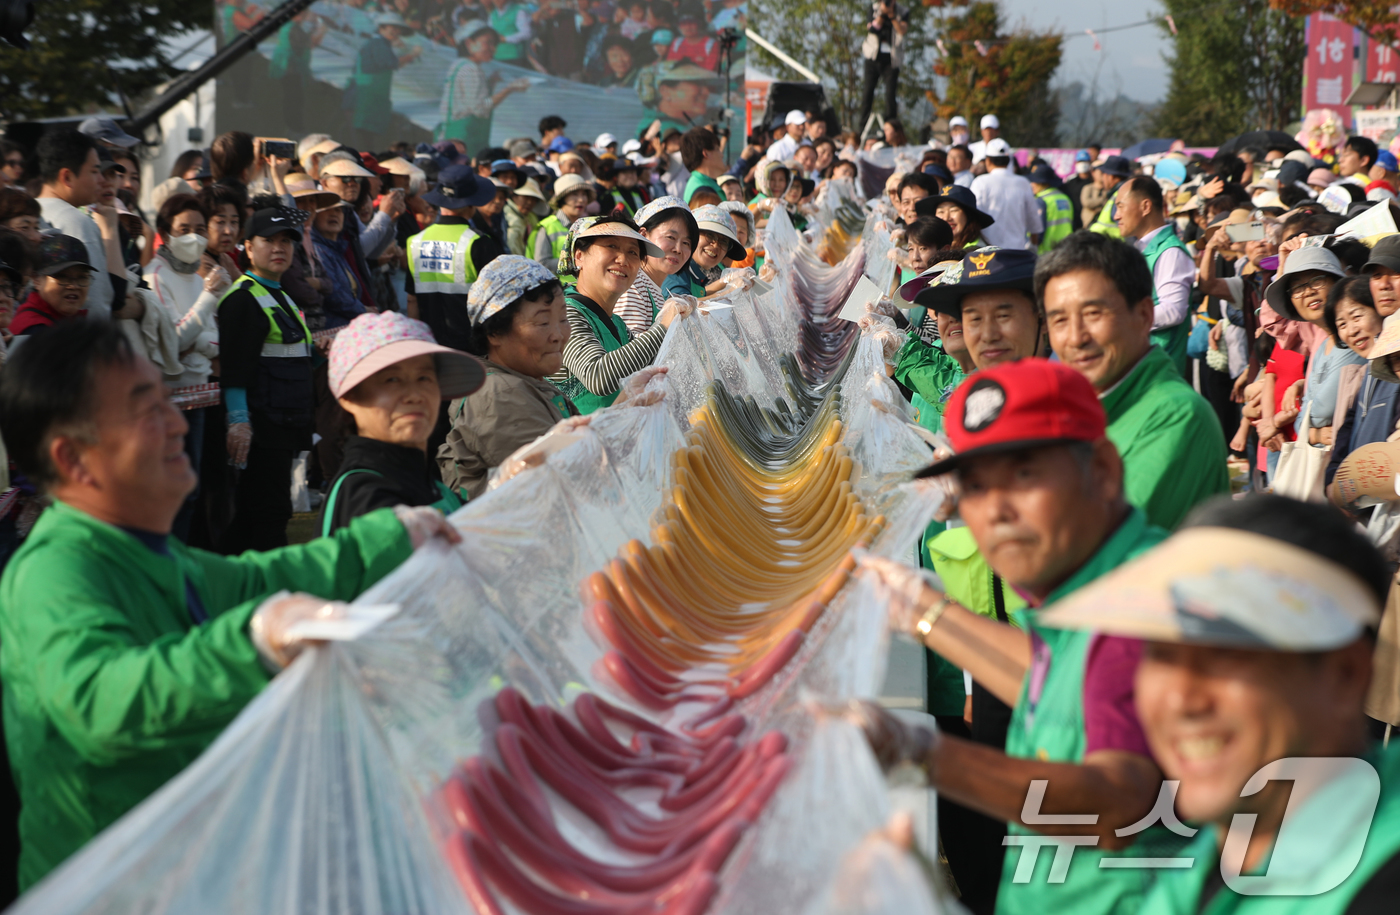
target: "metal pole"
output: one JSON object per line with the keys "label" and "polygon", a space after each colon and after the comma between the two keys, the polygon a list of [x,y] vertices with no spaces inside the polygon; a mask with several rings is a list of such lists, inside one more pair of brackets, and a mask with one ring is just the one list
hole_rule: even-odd
{"label": "metal pole", "polygon": [[746,28],[745,33],[748,38],[762,47],[782,62],[798,72],[809,80],[820,84],[823,80],[812,71],[801,64],[750,28]]}

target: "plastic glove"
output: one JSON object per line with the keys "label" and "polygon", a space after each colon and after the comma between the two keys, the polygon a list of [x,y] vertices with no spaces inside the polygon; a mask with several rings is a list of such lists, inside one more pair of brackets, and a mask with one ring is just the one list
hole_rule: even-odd
{"label": "plastic glove", "polygon": [[419,506],[413,507],[401,504],[394,507],[393,512],[403,525],[415,550],[434,537],[440,537],[450,544],[462,543],[461,535],[439,510],[431,506]]}
{"label": "plastic glove", "polygon": [[[942,490],[943,496],[942,503],[935,513],[935,519],[943,523],[956,516],[961,491],[960,486],[960,481],[956,473],[947,473],[930,478],[931,482]],[[934,449],[933,462],[937,462],[952,456],[953,452],[951,448],[945,447],[939,447]]]}
{"label": "plastic glove", "polygon": [[488,483],[488,491],[494,490],[527,469],[539,466],[544,463],[548,455],[560,450],[572,442],[577,432],[587,426],[591,420],[590,415],[569,417],[557,423],[547,432],[532,442],[518,449],[510,455],[494,470]]}
{"label": "plastic glove", "polygon": [[776,267],[771,264],[766,262],[759,272],[759,278],[765,282],[771,285],[777,277],[778,272]]}
{"label": "plastic glove", "polygon": [[894,305],[888,296],[882,295],[876,300],[867,302],[865,306],[866,311],[870,313],[882,315],[891,319],[895,319],[900,313],[899,309]]}
{"label": "plastic glove", "polygon": [[861,551],[857,557],[860,571],[868,570],[876,576],[878,591],[887,603],[889,626],[892,631],[911,635],[917,641],[922,642],[923,636],[916,630],[923,613],[944,597],[935,580],[927,571]]}
{"label": "plastic glove", "polygon": [[758,276],[752,267],[744,267],[740,268],[724,268],[720,278],[737,292],[744,292],[751,289]]}
{"label": "plastic glove", "polygon": [[221,295],[231,284],[231,280],[226,270],[221,266],[215,265],[204,278],[203,286],[205,291],[215,295]]}
{"label": "plastic glove", "polygon": [[264,664],[275,671],[285,668],[307,645],[315,643],[291,637],[288,632],[293,625],[304,620],[331,620],[344,618],[348,604],[338,601],[333,601],[307,594],[282,591],[265,600],[254,613],[249,624],[250,638]]}
{"label": "plastic glove", "polygon": [[940,738],[937,732],[929,728],[908,725],[875,703],[867,700],[852,700],[848,705],[843,717],[862,730],[882,770],[888,772],[900,765],[910,763],[923,766]]}
{"label": "plastic glove", "polygon": [[240,469],[246,469],[249,452],[253,436],[253,432],[250,422],[230,424],[227,431],[226,446],[230,464]]}
{"label": "plastic glove", "polygon": [[669,367],[661,366],[651,366],[641,370],[625,379],[620,389],[619,394],[613,405],[646,406],[660,402],[665,396],[665,388],[663,384],[651,385],[652,380],[667,373]]}
{"label": "plastic glove", "polygon": [[696,311],[698,307],[698,301],[694,296],[686,295],[678,295],[667,299],[658,313],[657,322],[667,329],[675,319],[689,315]]}

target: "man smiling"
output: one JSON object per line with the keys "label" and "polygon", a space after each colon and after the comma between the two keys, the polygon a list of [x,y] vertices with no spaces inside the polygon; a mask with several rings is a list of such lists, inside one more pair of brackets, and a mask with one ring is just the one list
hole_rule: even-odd
{"label": "man smiling", "polygon": [[[1125,465],[1125,485],[1128,502],[1143,509],[1153,523],[1172,530],[1198,502],[1229,489],[1223,430],[1207,402],[1186,384],[1169,356],[1149,339],[1154,321],[1153,280],[1143,255],[1128,243],[1092,233],[1075,233],[1038,262],[1033,283],[1045,314],[1051,347],[1062,362],[1084,375],[1097,390],[1109,419],[1108,436],[1117,446]],[[964,329],[971,347],[972,333],[964,316]]]}

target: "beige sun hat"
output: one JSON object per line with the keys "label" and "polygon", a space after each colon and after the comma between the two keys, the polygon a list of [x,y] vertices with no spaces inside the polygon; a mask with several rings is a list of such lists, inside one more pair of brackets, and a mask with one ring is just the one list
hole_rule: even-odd
{"label": "beige sun hat", "polygon": [[588,195],[591,202],[596,200],[596,191],[591,183],[587,182],[582,176],[572,174],[563,176],[554,183],[554,194],[549,203],[556,208],[562,205],[562,201],[571,193],[578,191],[585,191]]}
{"label": "beige sun hat", "polygon": [[327,176],[367,178],[374,177],[373,173],[347,155],[345,158],[335,158],[328,162],[324,161],[320,164],[319,173],[323,176]]}

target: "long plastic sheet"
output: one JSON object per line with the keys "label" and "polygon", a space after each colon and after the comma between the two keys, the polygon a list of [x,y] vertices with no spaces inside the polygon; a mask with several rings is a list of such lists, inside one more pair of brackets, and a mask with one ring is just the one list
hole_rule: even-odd
{"label": "long plastic sheet", "polygon": [[[805,378],[828,392],[838,382],[841,440],[854,465],[851,489],[868,515],[884,519],[871,551],[907,559],[935,506],[932,492],[907,480],[929,458],[873,344],[833,317],[868,262],[883,271],[888,236],[872,231],[835,267],[816,259],[778,211],[769,233],[770,254],[781,273],[775,289],[681,321],[670,333],[658,361],[670,367],[661,404],[600,411],[579,441],[452,515],[465,540],[461,547],[426,546],[360,600],[399,603],[403,611],[359,641],[311,649],[271,684],[191,767],[55,871],[10,910],[23,915],[97,913],[249,915],[278,912],[336,915],[436,915],[474,911],[445,851],[456,826],[442,808],[442,792],[466,759],[494,757],[481,709],[510,690],[538,708],[567,711],[579,696],[595,696],[674,731],[683,711],[647,709],[598,674],[605,649],[587,625],[579,586],[633,540],[649,543],[675,491],[674,459],[719,381],[730,395],[766,407],[793,394],[780,362],[798,353]],[[836,902],[862,871],[883,880],[889,855],[867,849],[842,867],[889,810],[885,787],[862,740],[853,730],[814,718],[809,705],[877,693],[888,646],[883,607],[869,583],[857,576],[834,595],[791,659],[761,688],[734,704],[747,723],[741,742],[774,730],[784,735],[791,769],[725,861],[709,911],[725,914],[847,910]],[[548,797],[561,833],[591,859],[623,865],[638,863],[558,795]],[[915,886],[906,911],[937,911]],[[496,887],[501,912],[528,910],[506,900]]]}

